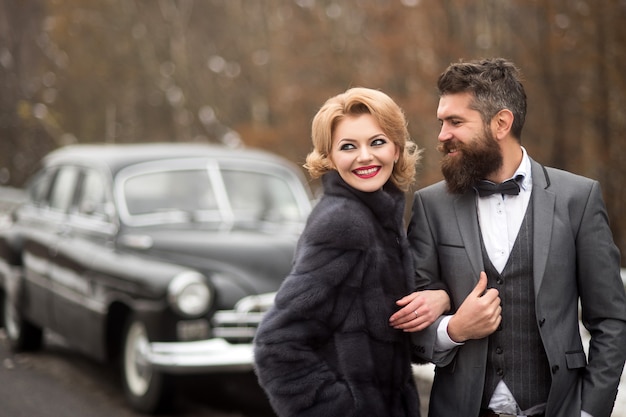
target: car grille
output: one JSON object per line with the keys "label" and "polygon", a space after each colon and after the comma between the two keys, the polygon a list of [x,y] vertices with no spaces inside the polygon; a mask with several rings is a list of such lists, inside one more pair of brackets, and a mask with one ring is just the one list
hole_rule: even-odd
{"label": "car grille", "polygon": [[186,320],[180,321],[176,323],[176,328],[178,339],[184,341],[201,340],[205,339],[209,337],[209,322],[205,319],[200,319],[196,320]]}
{"label": "car grille", "polygon": [[213,337],[222,338],[232,343],[251,343],[255,335],[259,325],[266,312],[273,304],[275,293],[269,293],[267,294],[255,295],[246,297],[240,300],[232,310],[220,310],[215,313],[212,320],[212,325]]}

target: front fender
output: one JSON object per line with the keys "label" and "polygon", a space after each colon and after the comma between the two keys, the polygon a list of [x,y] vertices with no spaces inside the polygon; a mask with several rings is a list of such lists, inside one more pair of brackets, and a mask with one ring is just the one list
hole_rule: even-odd
{"label": "front fender", "polygon": [[[151,341],[171,341],[176,340],[176,323],[182,318],[173,311],[168,301],[168,287],[171,281],[177,276],[194,270],[179,265],[130,254],[122,254],[111,251],[102,255],[93,260],[89,274],[89,283],[94,295],[95,302],[100,305],[104,313],[109,312],[114,308],[119,311],[129,311],[144,323]],[[119,329],[124,325],[123,321],[111,325]]]}

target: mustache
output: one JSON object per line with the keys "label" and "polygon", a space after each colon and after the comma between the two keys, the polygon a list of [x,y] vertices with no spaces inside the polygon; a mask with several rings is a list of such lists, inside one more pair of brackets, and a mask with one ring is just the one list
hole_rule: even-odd
{"label": "mustache", "polygon": [[462,143],[458,141],[454,140],[450,140],[448,141],[442,142],[437,145],[436,148],[437,151],[445,155],[449,153],[452,149],[455,149],[459,151],[463,151],[465,149],[465,145]]}

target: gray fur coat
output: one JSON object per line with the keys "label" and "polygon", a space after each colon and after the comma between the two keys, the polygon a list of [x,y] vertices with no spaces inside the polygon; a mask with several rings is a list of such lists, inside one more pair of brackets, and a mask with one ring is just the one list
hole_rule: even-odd
{"label": "gray fur coat", "polygon": [[323,176],[324,195],[313,210],[298,244],[292,270],[279,290],[274,305],[261,324],[255,339],[255,359],[258,378],[278,416],[319,417],[382,417],[419,416],[419,402],[410,366],[410,346],[407,334],[389,327],[388,319],[397,308],[394,302],[411,291],[413,286],[409,281],[413,271],[403,219],[405,197],[390,181],[382,190],[372,193],[361,192],[348,186],[335,170]]}

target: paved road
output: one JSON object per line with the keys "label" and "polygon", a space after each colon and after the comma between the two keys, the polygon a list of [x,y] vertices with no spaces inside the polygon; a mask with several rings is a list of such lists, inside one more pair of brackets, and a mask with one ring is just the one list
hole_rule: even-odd
{"label": "paved road", "polygon": [[[53,336],[47,336],[45,349],[36,353],[13,354],[9,352],[4,331],[0,329],[0,417],[139,417],[143,415],[134,412],[126,405],[116,373],[112,367],[103,366],[63,347],[62,343]],[[253,376],[247,374],[223,378],[192,378],[181,381],[173,409],[170,413],[160,414],[161,417],[270,417],[267,404]]]}
{"label": "paved road", "polygon": [[[143,417],[126,406],[116,374],[110,367],[100,365],[66,349],[53,337],[48,336],[45,349],[36,353],[13,355],[8,350],[4,332],[0,328],[0,417]],[[180,385],[181,392],[174,411],[160,415],[160,417],[269,417],[273,415],[269,410],[251,374],[226,379],[202,378],[186,381]],[[413,367],[422,403],[422,416],[427,417],[428,398],[433,372],[433,365],[422,365]],[[626,373],[622,378],[622,382],[612,417],[626,417]]]}

